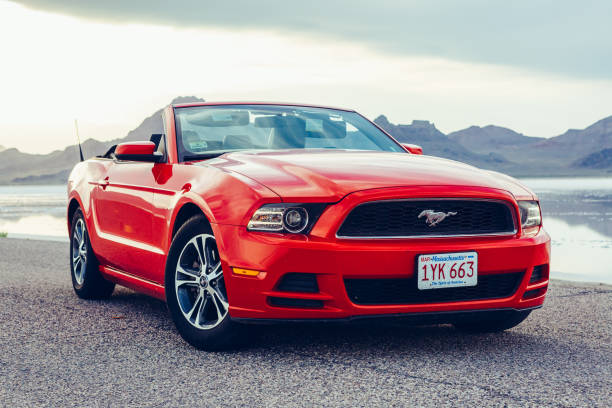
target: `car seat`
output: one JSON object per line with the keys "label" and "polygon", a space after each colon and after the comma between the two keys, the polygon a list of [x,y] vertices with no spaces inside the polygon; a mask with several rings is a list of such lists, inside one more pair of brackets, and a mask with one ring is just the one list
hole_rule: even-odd
{"label": "car seat", "polygon": [[306,130],[305,121],[299,118],[291,117],[286,117],[279,122],[279,126],[272,128],[270,140],[270,148],[275,149],[305,148]]}

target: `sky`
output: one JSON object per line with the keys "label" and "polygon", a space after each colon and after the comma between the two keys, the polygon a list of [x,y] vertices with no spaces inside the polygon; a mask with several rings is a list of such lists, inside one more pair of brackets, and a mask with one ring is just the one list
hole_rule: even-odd
{"label": "sky", "polygon": [[421,1],[399,0],[361,1],[336,0],[284,1],[272,0],[219,2],[196,0],[170,1],[159,0],[105,1],[34,0],[0,1],[0,145],[32,153],[45,153],[75,143],[74,118],[78,119],[81,137],[106,140],[124,136],[145,118],[177,96],[193,95],[209,100],[250,100],[302,102],[354,108],[372,119],[383,113],[394,123],[409,123],[414,119],[429,120],[446,133],[474,125],[483,126],[491,124],[508,127],[525,135],[551,137],[572,128],[583,128],[612,113],[612,1],[549,1],[441,0]]}

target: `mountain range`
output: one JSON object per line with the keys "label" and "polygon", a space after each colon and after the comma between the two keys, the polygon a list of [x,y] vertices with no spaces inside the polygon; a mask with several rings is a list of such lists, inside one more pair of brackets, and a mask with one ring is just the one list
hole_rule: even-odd
{"label": "mountain range", "polygon": [[465,162],[483,168],[503,172],[515,176],[547,176],[612,175],[612,116],[603,119],[584,129],[571,129],[561,135],[549,138],[527,136],[506,128],[491,125],[483,127],[473,126],[445,135],[437,129],[434,124],[427,121],[414,120],[410,125],[395,125],[390,123],[385,116],[381,115],[374,121],[401,142],[422,145],[424,153]]}
{"label": "mountain range", "polygon": [[[479,167],[503,172],[516,176],[567,176],[590,175],[612,175],[612,116],[605,118],[582,130],[571,129],[561,135],[550,138],[527,136],[509,129],[491,125],[483,127],[473,126],[447,134],[442,133],[429,121],[415,120],[410,124],[393,124],[382,114],[374,122],[401,142],[417,144],[422,146],[425,154],[462,161]],[[38,184],[65,183],[71,168],[79,161],[78,147],[74,145],[46,154],[27,154],[13,148],[3,149],[0,145],[0,184]],[[81,144],[86,158],[102,154],[113,144],[129,141],[148,140],[152,133],[160,133],[162,128],[161,109],[147,118],[124,137],[104,142],[90,138]],[[195,97],[177,97],[170,103],[180,103],[204,101]]]}

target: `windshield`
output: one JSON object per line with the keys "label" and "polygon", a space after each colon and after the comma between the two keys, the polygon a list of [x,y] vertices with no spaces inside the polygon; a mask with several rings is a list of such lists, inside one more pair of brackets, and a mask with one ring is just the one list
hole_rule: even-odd
{"label": "windshield", "polygon": [[405,152],[402,147],[366,119],[354,112],[322,108],[267,105],[221,105],[213,106],[180,107],[175,109],[177,132],[177,142],[180,160],[185,161],[218,156],[222,153],[243,150],[316,149],[339,149]]}

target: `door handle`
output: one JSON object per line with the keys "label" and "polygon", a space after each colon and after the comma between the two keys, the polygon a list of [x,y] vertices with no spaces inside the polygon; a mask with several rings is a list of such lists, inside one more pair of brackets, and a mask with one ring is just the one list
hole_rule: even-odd
{"label": "door handle", "polygon": [[104,189],[108,186],[110,182],[109,181],[109,177],[105,177],[103,180],[99,181],[98,185]]}

